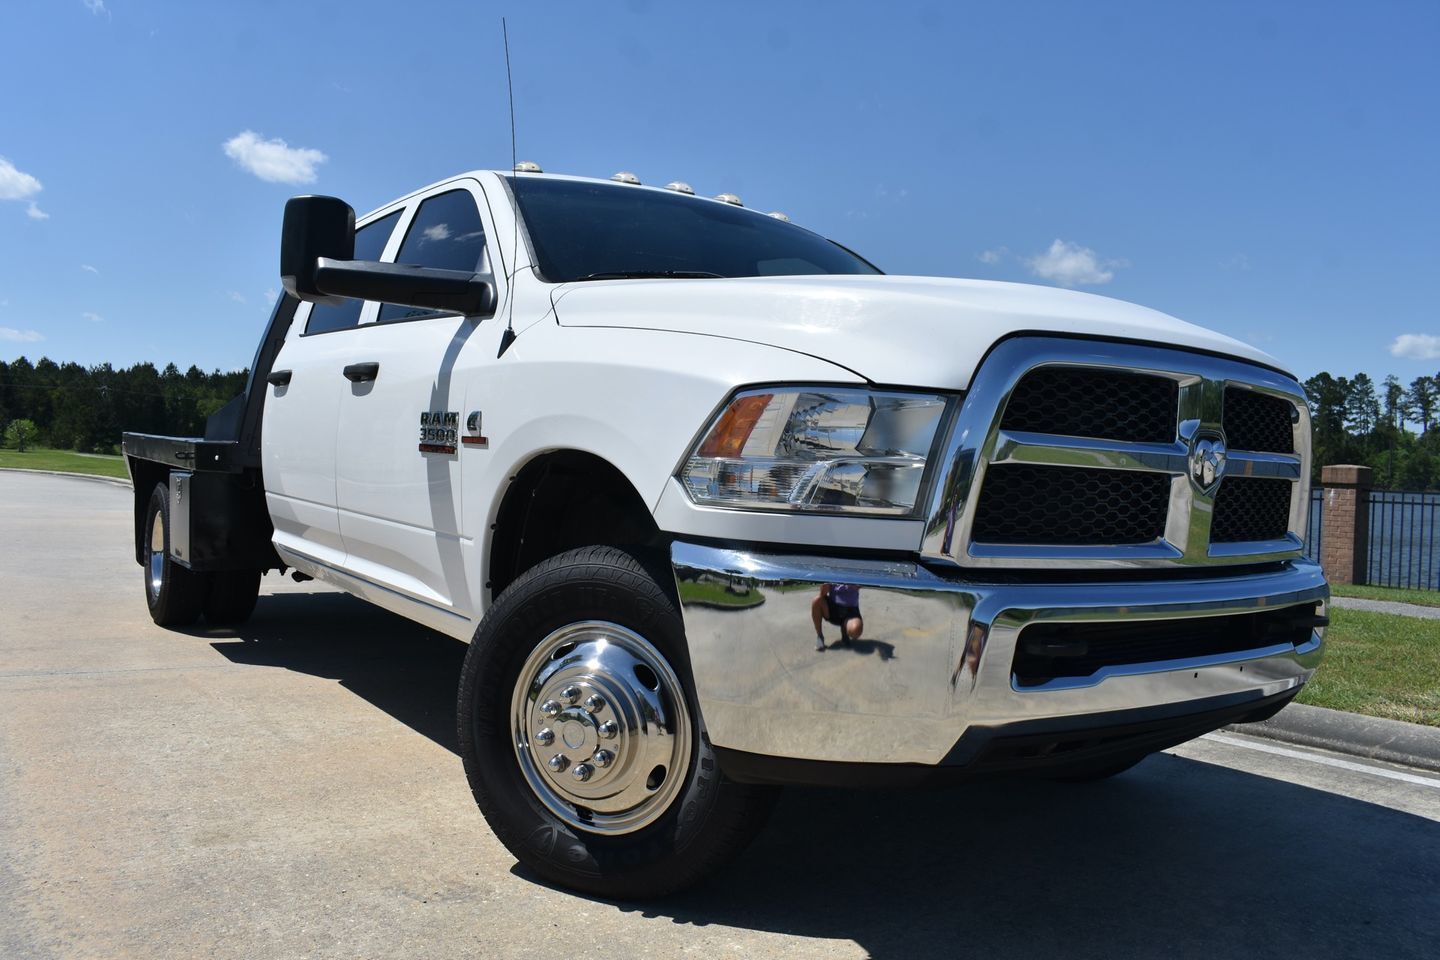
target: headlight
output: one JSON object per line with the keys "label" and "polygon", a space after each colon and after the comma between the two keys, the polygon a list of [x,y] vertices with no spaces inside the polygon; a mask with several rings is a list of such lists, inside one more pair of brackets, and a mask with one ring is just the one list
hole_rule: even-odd
{"label": "headlight", "polygon": [[738,393],[717,418],[681,469],[680,477],[692,499],[698,504],[736,508],[904,516],[916,512],[927,460],[946,407],[945,397],[844,388],[757,389]]}

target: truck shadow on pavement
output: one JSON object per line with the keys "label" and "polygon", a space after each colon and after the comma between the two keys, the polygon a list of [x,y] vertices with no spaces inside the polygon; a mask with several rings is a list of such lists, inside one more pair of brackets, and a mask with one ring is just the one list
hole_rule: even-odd
{"label": "truck shadow on pavement", "polygon": [[198,631],[220,653],[234,663],[274,667],[338,681],[340,685],[446,749],[458,753],[456,726],[456,697],[466,644],[340,592],[263,594],[251,620],[240,627]]}
{"label": "truck shadow on pavement", "polygon": [[1040,781],[997,781],[928,792],[888,793],[790,789],[783,797],[770,824],[730,869],[702,887],[650,905],[619,905],[619,909],[694,926],[740,927],[799,937],[851,940],[877,958],[1193,957],[1202,959],[1274,957],[1435,957],[1434,919],[1440,915],[1440,824],[1408,813],[1240,771],[1162,753],[1110,782],[1067,786]]}
{"label": "truck shadow on pavement", "polygon": [[[1196,957],[1205,960],[1258,957],[1433,957],[1440,904],[1440,823],[1384,806],[1172,755],[1157,755],[1113,781],[1065,786],[1041,781],[991,782],[933,791],[880,793],[795,788],[785,792],[769,825],[733,865],[705,885],[658,902],[583,906],[704,929],[713,938],[732,928],[843,943],[833,952],[849,956],[848,940],[876,958]],[[232,662],[283,668],[333,680],[426,737],[455,751],[455,690],[466,645],[338,593],[284,593],[262,597],[255,619],[237,630],[198,631]],[[777,956],[798,945],[775,942]],[[513,872],[543,886],[518,866]]]}

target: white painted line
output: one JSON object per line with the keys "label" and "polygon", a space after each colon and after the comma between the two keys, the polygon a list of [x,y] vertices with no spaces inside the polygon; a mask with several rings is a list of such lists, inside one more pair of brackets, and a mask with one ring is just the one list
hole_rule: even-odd
{"label": "white painted line", "polygon": [[1201,738],[1237,747],[1377,776],[1399,781],[1440,789],[1440,780],[1399,771],[1275,746],[1265,743],[1260,743],[1211,732]]}

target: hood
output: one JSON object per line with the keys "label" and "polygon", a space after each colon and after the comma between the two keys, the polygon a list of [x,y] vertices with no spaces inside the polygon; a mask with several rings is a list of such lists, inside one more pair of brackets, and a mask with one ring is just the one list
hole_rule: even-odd
{"label": "hood", "polygon": [[790,277],[594,281],[568,284],[555,294],[556,317],[561,326],[620,327],[682,332],[750,341],[796,351],[838,364],[875,383],[964,390],[986,351],[999,339],[1022,332],[1081,335],[1148,342],[1221,354],[1283,369],[1273,358],[1247,344],[1144,307],[1104,297],[1057,288],[991,281],[895,276],[810,276]]}

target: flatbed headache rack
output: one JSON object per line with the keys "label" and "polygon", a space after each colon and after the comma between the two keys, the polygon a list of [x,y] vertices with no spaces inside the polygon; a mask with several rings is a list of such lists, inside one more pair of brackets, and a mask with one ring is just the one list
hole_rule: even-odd
{"label": "flatbed headache rack", "polygon": [[122,438],[122,450],[133,483],[137,562],[143,563],[143,538],[150,499],[157,484],[166,483],[171,512],[170,552],[175,561],[196,572],[284,568],[271,543],[273,529],[266,506],[260,460],[261,423],[266,395],[266,381],[292,320],[299,301],[283,295],[275,306],[255,356],[245,390],[208,419],[204,437],[178,437],[126,432]]}

